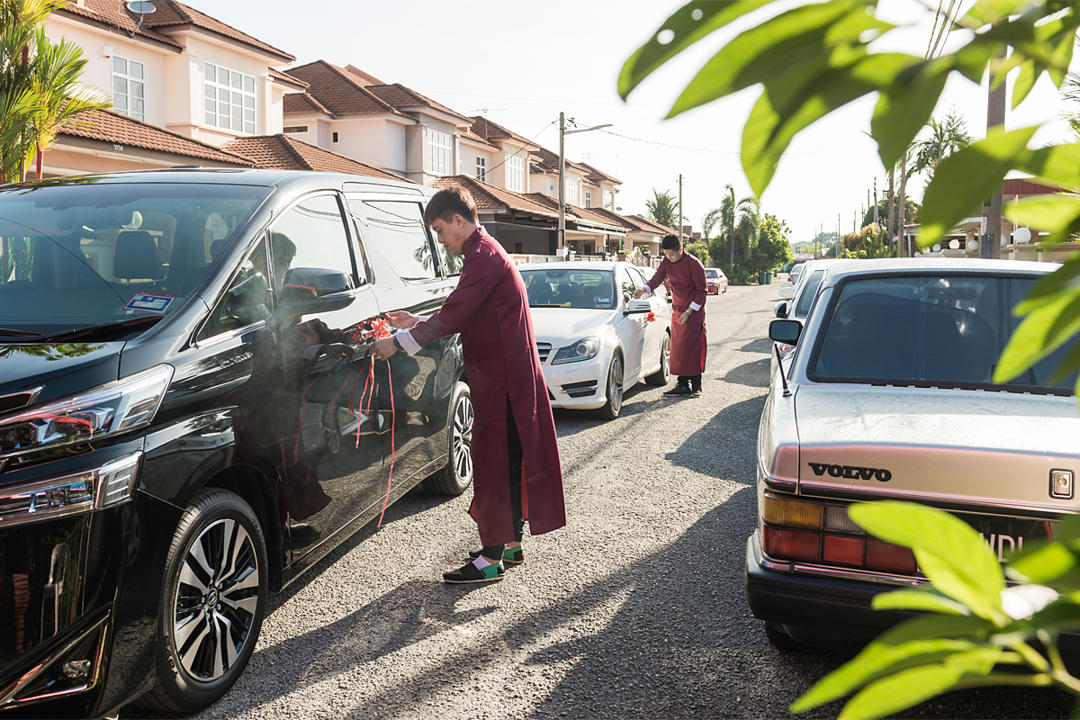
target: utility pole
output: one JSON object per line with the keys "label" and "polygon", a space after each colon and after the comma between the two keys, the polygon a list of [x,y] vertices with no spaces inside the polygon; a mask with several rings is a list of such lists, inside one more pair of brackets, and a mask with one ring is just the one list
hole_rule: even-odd
{"label": "utility pole", "polygon": [[880,224],[879,217],[878,199],[877,188],[877,179],[875,175],[873,185],[873,216],[875,224]]}
{"label": "utility pole", "polygon": [[839,257],[840,237],[841,239],[840,230],[840,215],[838,212],[837,218],[837,222],[836,241],[834,247],[835,251],[834,255],[838,258]]}
{"label": "utility pole", "polygon": [[888,193],[887,237],[890,245],[896,237],[898,257],[900,240],[895,228],[895,221],[896,217],[895,208],[895,165],[890,170],[889,176]]}
{"label": "utility pole", "polygon": [[[1002,216],[1002,187],[999,185],[991,196],[988,210],[986,212],[986,232],[980,242],[979,250],[981,258],[1001,258]],[[997,65],[992,60],[988,74],[987,120],[987,135],[993,129],[1004,125],[1007,91],[1005,78],[1003,76],[995,88],[993,68]],[[1007,48],[1003,48],[996,58],[1003,61],[1007,55]]]}
{"label": "utility pole", "polygon": [[681,172],[678,177],[678,189],[679,219],[678,234],[681,246],[683,242],[683,202],[682,183],[683,177]]}
{"label": "utility pole", "polygon": [[[566,207],[565,194],[565,135],[595,130],[612,126],[610,123],[586,128],[577,128],[570,130],[566,129],[564,112],[560,112],[559,117],[559,187],[558,198],[559,202],[558,235],[557,241],[559,250],[566,247],[565,232],[565,211]],[[568,253],[563,257],[568,259]]]}

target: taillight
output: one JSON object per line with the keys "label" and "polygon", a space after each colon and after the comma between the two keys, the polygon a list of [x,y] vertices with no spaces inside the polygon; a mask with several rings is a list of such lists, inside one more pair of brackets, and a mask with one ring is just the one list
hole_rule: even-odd
{"label": "taillight", "polygon": [[794,283],[795,281],[795,280],[794,276],[789,276],[787,280],[787,282]]}
{"label": "taillight", "polygon": [[763,496],[760,508],[762,537],[765,553],[773,558],[808,562],[820,562],[913,576],[917,571],[917,563],[910,549],[870,537],[848,517],[846,505],[771,495]]}

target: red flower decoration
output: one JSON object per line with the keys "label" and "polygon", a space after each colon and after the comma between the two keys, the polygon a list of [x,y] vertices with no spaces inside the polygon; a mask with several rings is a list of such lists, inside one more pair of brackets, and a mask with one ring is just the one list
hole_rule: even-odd
{"label": "red flower decoration", "polygon": [[655,315],[653,312],[649,312],[646,317],[646,321],[649,322],[654,322],[656,319]]}

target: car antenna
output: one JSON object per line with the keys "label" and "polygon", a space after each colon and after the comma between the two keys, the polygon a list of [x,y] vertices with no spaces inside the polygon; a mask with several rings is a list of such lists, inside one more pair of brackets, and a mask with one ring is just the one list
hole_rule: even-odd
{"label": "car antenna", "polygon": [[781,378],[783,390],[783,397],[789,397],[791,395],[782,365],[782,360],[778,346],[774,341],[774,350],[776,354],[778,362],[778,370]]}

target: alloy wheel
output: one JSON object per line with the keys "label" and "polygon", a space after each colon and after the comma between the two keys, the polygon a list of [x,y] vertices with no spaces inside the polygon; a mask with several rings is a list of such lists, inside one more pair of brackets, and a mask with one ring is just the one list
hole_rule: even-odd
{"label": "alloy wheel", "polygon": [[662,369],[663,375],[666,379],[670,374],[670,341],[665,335],[662,345]]}
{"label": "alloy wheel", "polygon": [[613,413],[618,414],[621,408],[623,397],[623,381],[622,358],[617,353],[613,359],[610,371],[608,384],[611,409]]}
{"label": "alloy wheel", "polygon": [[187,550],[181,570],[174,599],[173,643],[176,656],[187,675],[197,681],[212,682],[224,676],[237,661],[251,637],[251,629],[258,607],[260,583],[260,570],[254,546],[248,533],[240,523],[230,518],[222,518],[208,525],[195,539]]}
{"label": "alloy wheel", "polygon": [[460,396],[454,411],[452,430],[452,450],[454,467],[459,479],[466,480],[472,476],[472,458],[471,453],[474,413],[473,406],[468,395],[464,394]]}

